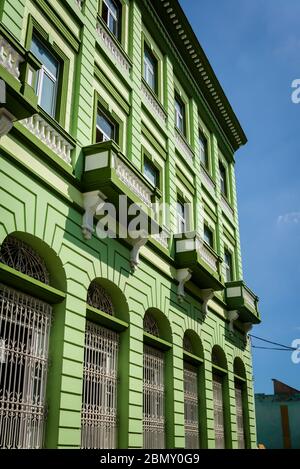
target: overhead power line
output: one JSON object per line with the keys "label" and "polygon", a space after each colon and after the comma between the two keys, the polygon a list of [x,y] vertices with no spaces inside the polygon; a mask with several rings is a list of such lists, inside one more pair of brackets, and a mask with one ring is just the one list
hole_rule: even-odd
{"label": "overhead power line", "polygon": [[[262,338],[251,334],[249,334],[250,337],[276,346],[280,347],[280,349],[276,348],[264,348],[265,349],[276,350],[295,351],[299,349],[293,347],[284,345],[279,343]],[[264,347],[254,346],[252,347],[255,348],[259,348],[264,349],[262,348]]]}

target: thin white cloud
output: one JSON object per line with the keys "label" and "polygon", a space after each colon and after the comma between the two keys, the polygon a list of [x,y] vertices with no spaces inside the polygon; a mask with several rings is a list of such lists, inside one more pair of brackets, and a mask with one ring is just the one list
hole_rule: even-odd
{"label": "thin white cloud", "polygon": [[287,213],[278,217],[277,222],[279,224],[296,224],[296,225],[300,224],[300,212],[289,212],[291,213]]}

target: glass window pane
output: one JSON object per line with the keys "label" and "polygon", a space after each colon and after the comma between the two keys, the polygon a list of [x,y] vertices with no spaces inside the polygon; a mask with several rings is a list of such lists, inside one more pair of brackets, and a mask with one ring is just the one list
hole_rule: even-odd
{"label": "glass window pane", "polygon": [[226,170],[222,163],[219,163],[220,180],[221,190],[222,194],[226,196],[227,198],[227,181]]}
{"label": "glass window pane", "polygon": [[227,251],[225,251],[224,256],[225,271],[226,277],[226,281],[228,282],[232,281],[233,277],[232,272],[232,254]]}
{"label": "glass window pane", "polygon": [[48,71],[53,77],[58,78],[59,64],[58,60],[54,57],[42,43],[34,36],[33,35],[31,49],[32,53],[36,56]]}
{"label": "glass window pane", "polygon": [[103,114],[98,114],[97,119],[97,124],[98,132],[99,137],[101,132],[103,138],[98,141],[114,140],[115,138],[115,128],[114,124],[109,121]]}
{"label": "glass window pane", "polygon": [[144,54],[144,78],[148,85],[154,90],[155,90],[156,86],[156,72],[157,62],[155,58],[151,52],[150,52],[146,46],[145,45]]}
{"label": "glass window pane", "polygon": [[55,116],[55,111],[56,89],[56,85],[54,81],[48,77],[46,73],[44,71],[42,81],[42,85],[40,101],[40,105],[47,113],[53,117]]}
{"label": "glass window pane", "polygon": [[209,246],[213,248],[213,233],[205,224],[204,229],[204,240]]}
{"label": "glass window pane", "polygon": [[199,143],[200,159],[201,163],[205,166],[204,167],[208,169],[208,153],[207,140],[204,135],[200,134],[199,137]]}
{"label": "glass window pane", "polygon": [[150,161],[146,160],[145,159],[144,168],[144,174],[149,181],[150,181],[153,186],[157,187],[158,183],[158,172],[156,168]]}

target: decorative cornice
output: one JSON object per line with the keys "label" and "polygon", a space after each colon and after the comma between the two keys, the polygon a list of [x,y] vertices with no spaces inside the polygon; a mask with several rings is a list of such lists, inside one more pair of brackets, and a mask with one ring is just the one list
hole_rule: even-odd
{"label": "decorative cornice", "polygon": [[181,58],[192,75],[196,87],[204,97],[215,117],[229,141],[235,151],[248,141],[241,126],[203,50],[185,14],[177,0],[154,0],[151,2],[144,0],[144,5],[147,5],[148,10],[152,8],[155,12],[160,24],[166,35],[166,30],[164,25],[168,25],[167,29],[168,35],[173,44],[179,52]]}

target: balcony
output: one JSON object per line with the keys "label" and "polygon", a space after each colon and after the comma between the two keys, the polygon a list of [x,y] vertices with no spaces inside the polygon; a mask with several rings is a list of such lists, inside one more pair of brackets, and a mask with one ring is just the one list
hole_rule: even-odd
{"label": "balcony", "polygon": [[243,281],[236,281],[234,282],[226,283],[225,294],[226,302],[230,309],[237,311],[239,315],[238,319],[242,322],[247,323],[257,324],[261,322],[260,315],[258,308],[258,297],[247,287]]}
{"label": "balcony", "polygon": [[14,122],[31,117],[37,110],[37,97],[34,90],[38,71],[41,67],[41,64],[30,51],[26,51],[6,29],[3,25],[0,25],[0,137],[8,133],[11,129]]}
{"label": "balcony", "polygon": [[222,260],[200,237],[198,233],[186,233],[183,239],[176,239],[176,267],[182,269],[190,269],[192,280],[203,290],[209,290],[218,291],[223,290],[224,286],[221,281],[221,266]]}
{"label": "balcony", "polygon": [[[139,206],[142,219],[147,221],[147,232],[145,235],[148,239],[149,228],[151,228],[151,233],[158,235],[161,231],[159,224],[156,220],[158,216],[155,210],[155,202],[159,200],[159,195],[156,190],[133,164],[122,154],[118,145],[112,141],[97,143],[84,148],[85,164],[82,185],[89,205],[93,206],[93,198],[95,195],[94,213],[96,213],[96,205],[100,206],[100,200],[112,203],[116,209],[117,220],[123,227],[127,229],[123,222],[124,218],[124,213],[130,205],[135,204]],[[89,232],[93,231],[92,224],[92,219],[86,216],[83,227],[87,239],[89,239]],[[121,207],[120,196],[126,196],[126,206]],[[128,216],[126,222],[131,220],[133,216]],[[86,214],[89,209],[86,204]]]}

